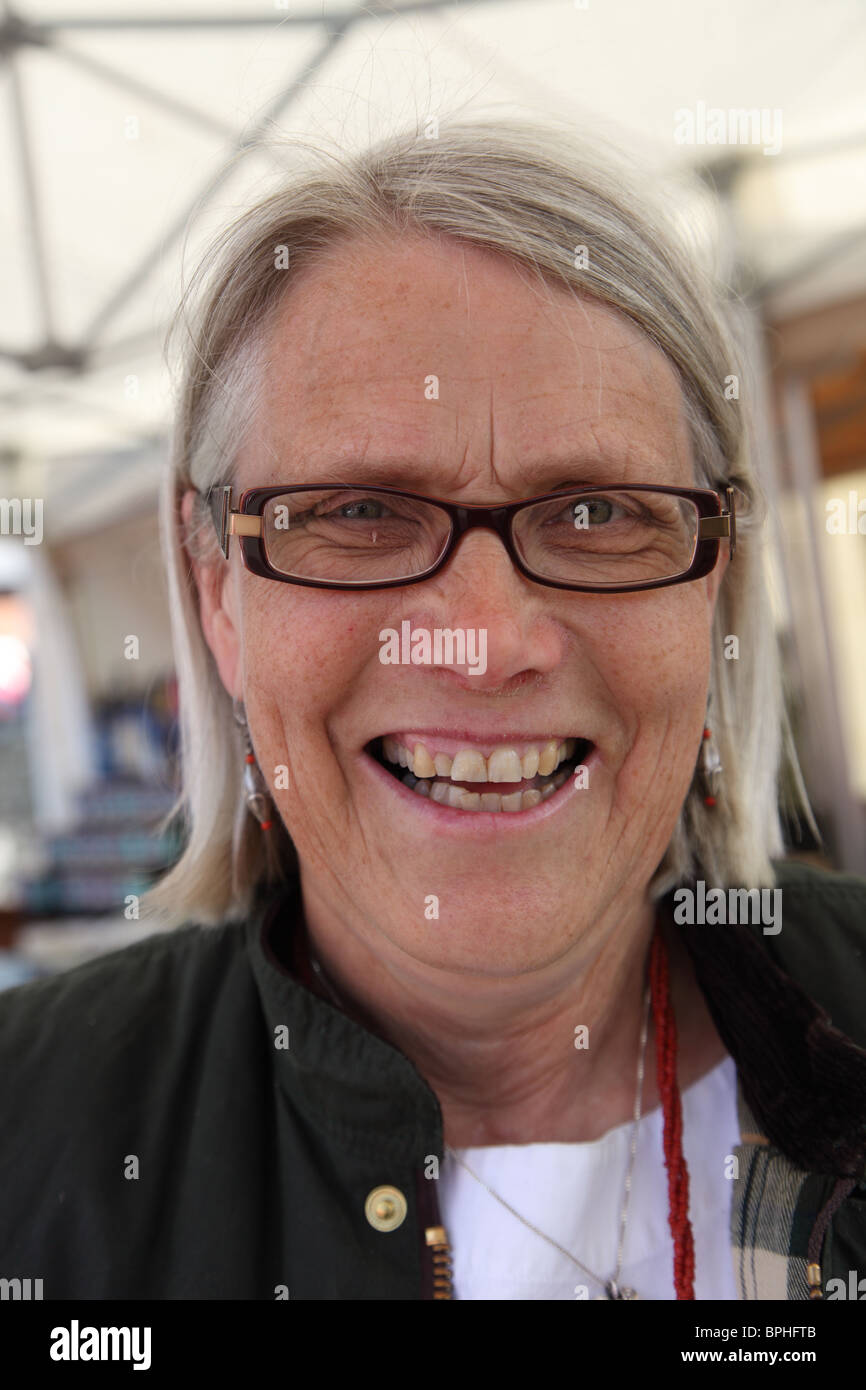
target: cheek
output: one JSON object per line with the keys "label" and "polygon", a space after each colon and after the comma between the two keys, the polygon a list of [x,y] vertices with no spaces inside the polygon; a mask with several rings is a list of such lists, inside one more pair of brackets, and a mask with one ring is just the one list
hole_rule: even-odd
{"label": "cheek", "polygon": [[620,711],[633,750],[652,756],[660,741],[683,740],[687,756],[691,758],[691,733],[699,735],[704,713],[711,658],[712,613],[699,586],[682,586],[664,593],[649,594],[627,607],[612,608],[605,618],[598,659],[612,705]]}
{"label": "cheek", "polygon": [[682,593],[689,586],[680,586],[679,594],[674,590],[641,596],[639,603],[610,612],[597,658],[610,708],[616,711],[620,747],[613,752],[611,792],[613,807],[612,823],[624,849],[656,862],[661,858],[694,775],[704,721],[711,652],[711,613],[702,592]]}
{"label": "cheek", "polygon": [[380,626],[369,602],[363,610],[357,597],[274,584],[275,594],[253,595],[246,608],[244,626],[244,663],[247,698],[255,698],[275,711],[286,728],[321,723],[349,697],[365,667],[378,649],[377,635]]}

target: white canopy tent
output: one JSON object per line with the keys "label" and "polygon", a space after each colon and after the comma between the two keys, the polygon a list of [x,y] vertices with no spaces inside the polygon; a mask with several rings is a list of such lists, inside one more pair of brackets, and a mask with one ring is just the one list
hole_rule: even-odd
{"label": "white canopy tent", "polygon": [[[251,201],[294,155],[262,144],[280,136],[327,137],[354,148],[385,132],[483,108],[551,116],[612,139],[642,156],[663,177],[683,169],[703,171],[730,200],[730,217],[714,230],[738,243],[730,251],[748,271],[747,287],[775,313],[866,289],[866,112],[863,103],[866,12],[860,0],[824,0],[819,11],[803,0],[726,0],[725,5],[663,0],[649,7],[636,0],[476,0],[472,3],[355,4],[340,0],[121,0],[84,12],[81,0],[21,0],[0,19],[0,346],[0,448],[36,464],[73,455],[151,445],[163,436],[170,402],[160,343],[181,286],[211,233]],[[713,126],[712,111],[764,113],[763,139],[744,145],[743,130]],[[682,112],[695,113],[693,140],[727,138],[728,144],[688,143]],[[699,194],[679,191],[688,216]]]}

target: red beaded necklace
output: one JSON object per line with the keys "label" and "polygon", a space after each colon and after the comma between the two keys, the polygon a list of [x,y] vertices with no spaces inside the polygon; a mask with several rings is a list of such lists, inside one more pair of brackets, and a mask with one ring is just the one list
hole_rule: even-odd
{"label": "red beaded necklace", "polygon": [[689,1175],[682,1148],[682,1109],[677,1077],[677,1030],[670,998],[667,950],[657,922],[651,947],[649,971],[653,1014],[656,1036],[657,1084],[663,1107],[665,1165],[668,1173],[669,1223],[674,1243],[674,1283],[677,1300],[694,1300],[694,1239],[688,1214],[689,1194]]}

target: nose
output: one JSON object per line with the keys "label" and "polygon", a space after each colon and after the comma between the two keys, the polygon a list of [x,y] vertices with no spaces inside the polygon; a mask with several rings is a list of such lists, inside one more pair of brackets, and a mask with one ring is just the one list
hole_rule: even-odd
{"label": "nose", "polygon": [[564,655],[564,638],[549,608],[554,592],[531,582],[515,568],[497,528],[479,525],[459,538],[448,561],[438,575],[416,589],[410,603],[424,598],[423,610],[412,615],[415,626],[446,627],[465,634],[465,651],[468,657],[471,633],[475,652],[485,656],[473,666],[467,661],[444,659],[437,668],[448,671],[456,683],[469,690],[489,692],[507,687],[520,677],[522,685],[529,676],[552,672]]}

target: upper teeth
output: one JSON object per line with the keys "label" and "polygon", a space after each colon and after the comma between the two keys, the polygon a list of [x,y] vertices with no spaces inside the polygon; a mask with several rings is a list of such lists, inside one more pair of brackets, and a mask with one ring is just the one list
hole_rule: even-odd
{"label": "upper teeth", "polygon": [[521,754],[514,746],[503,745],[496,748],[486,757],[477,750],[469,748],[461,749],[453,757],[447,753],[429,750],[423,743],[416,743],[412,750],[391,735],[383,738],[383,754],[388,762],[408,768],[416,777],[425,778],[430,777],[449,778],[454,782],[514,783],[540,775],[548,776],[560,765],[575,754],[576,739],[560,741],[553,739],[538,745],[531,745]]}

